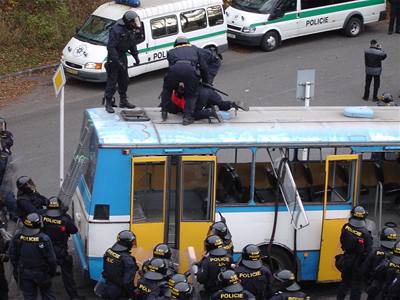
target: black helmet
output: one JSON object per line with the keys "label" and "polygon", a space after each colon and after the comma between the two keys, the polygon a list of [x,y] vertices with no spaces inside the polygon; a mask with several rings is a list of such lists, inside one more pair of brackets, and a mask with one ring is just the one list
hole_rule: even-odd
{"label": "black helmet", "polygon": [[58,217],[62,215],[62,211],[61,209],[63,205],[62,204],[60,199],[56,197],[51,197],[48,202],[47,207],[46,215],[52,217]]}
{"label": "black helmet", "polygon": [[390,262],[391,261],[396,264],[400,264],[400,241],[399,241],[397,242],[396,242],[392,249],[393,253],[392,257],[390,258]]}
{"label": "black helmet", "polygon": [[177,283],[182,282],[188,282],[188,280],[186,276],[184,274],[176,273],[169,279],[167,283],[169,288],[172,289]]}
{"label": "black helmet", "polygon": [[125,13],[122,18],[124,25],[131,29],[137,28],[141,27],[141,24],[140,19],[137,13],[131,10],[130,10],[126,12]]}
{"label": "black helmet", "polygon": [[355,206],[351,211],[351,217],[349,220],[349,222],[352,226],[360,228],[361,227],[365,227],[366,225],[366,224],[365,220],[368,214],[368,212],[361,206]]}
{"label": "black helmet", "polygon": [[26,193],[32,193],[36,191],[36,187],[34,183],[30,177],[26,176],[22,176],[18,178],[16,182],[16,186],[19,191]]}
{"label": "black helmet", "polygon": [[248,244],[250,245],[245,246],[242,251],[241,263],[245,266],[251,269],[260,269],[262,266],[261,257],[261,253],[259,247],[253,244]]}
{"label": "black helmet", "polygon": [[289,291],[298,291],[301,289],[300,287],[295,280],[295,276],[294,275],[291,271],[287,270],[283,270],[279,272],[274,274],[274,278],[278,280],[280,282],[284,284],[286,290]]}
{"label": "black helmet", "polygon": [[213,223],[210,227],[210,233],[213,234],[214,234],[225,240],[231,240],[232,237],[227,226],[224,222],[220,221]]}
{"label": "black helmet", "polygon": [[218,274],[218,279],[222,286],[224,291],[232,293],[237,293],[243,291],[243,288],[235,271],[231,270],[227,270]]}
{"label": "black helmet", "polygon": [[167,266],[164,260],[165,259],[157,258],[152,258],[147,266],[147,270],[144,275],[144,278],[152,280],[160,280],[164,279],[164,278],[167,273]]}
{"label": "black helmet", "polygon": [[40,215],[36,213],[29,213],[23,221],[23,227],[21,233],[27,235],[33,235],[38,234],[43,226],[42,219]]}
{"label": "black helmet", "polygon": [[153,257],[158,258],[170,259],[172,255],[172,253],[170,247],[166,244],[161,243],[157,245],[156,245],[153,250]]}
{"label": "black helmet", "polygon": [[385,103],[389,103],[394,101],[392,94],[388,93],[384,93],[381,97],[381,101],[383,101]]}
{"label": "black helmet", "polygon": [[172,289],[171,294],[171,298],[174,299],[178,299],[187,300],[191,299],[191,296],[193,292],[193,288],[189,283],[185,282],[178,282]]}
{"label": "black helmet", "polygon": [[136,237],[134,233],[129,230],[124,230],[117,234],[117,242],[112,246],[112,250],[117,251],[124,251],[128,250],[129,251],[132,247],[136,245]]}
{"label": "black helmet", "polygon": [[391,249],[393,248],[397,240],[397,234],[395,230],[394,229],[389,227],[386,227],[382,229],[380,236],[380,241],[382,246],[386,248]]}
{"label": "black helmet", "polygon": [[184,36],[181,36],[177,37],[175,41],[174,46],[175,47],[179,45],[190,44],[189,40],[185,37]]}
{"label": "black helmet", "polygon": [[209,235],[204,242],[205,247],[206,251],[213,255],[219,256],[223,256],[227,254],[227,250],[223,248],[224,246],[222,239],[216,235]]}

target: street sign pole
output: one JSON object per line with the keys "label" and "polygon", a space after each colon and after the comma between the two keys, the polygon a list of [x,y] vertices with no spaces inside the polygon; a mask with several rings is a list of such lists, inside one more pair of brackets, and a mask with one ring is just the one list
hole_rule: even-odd
{"label": "street sign pole", "polygon": [[53,83],[55,91],[56,97],[60,102],[60,187],[62,186],[64,178],[64,88],[66,80],[62,64],[60,64],[55,73],[53,77]]}

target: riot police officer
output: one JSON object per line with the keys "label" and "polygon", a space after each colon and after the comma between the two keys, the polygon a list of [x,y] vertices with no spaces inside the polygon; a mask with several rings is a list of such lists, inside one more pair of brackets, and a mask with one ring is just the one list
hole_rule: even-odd
{"label": "riot police officer", "polygon": [[351,216],[348,223],[347,223],[342,227],[340,239],[341,245],[344,252],[343,257],[343,263],[341,269],[342,283],[337,295],[337,300],[343,300],[350,289],[350,299],[355,300],[360,299],[361,295],[362,275],[362,266],[366,258],[372,249],[372,238],[371,234],[366,227],[366,223],[365,220],[367,216],[367,211],[361,206],[356,206],[351,211]]}
{"label": "riot police officer", "polygon": [[5,229],[3,227],[2,229],[1,219],[0,222],[0,300],[8,300],[8,283],[6,278],[4,266],[4,262],[7,262],[9,259],[7,252],[8,244],[8,233],[6,238],[4,233]]}
{"label": "riot police officer", "polygon": [[253,294],[256,298],[258,300],[268,299],[272,292],[272,275],[268,268],[263,265],[261,259],[261,253],[259,247],[253,244],[249,244],[243,248],[241,257],[236,268],[236,272],[241,283],[244,288]]}
{"label": "riot police officer", "polygon": [[213,49],[204,48],[199,48],[200,55],[201,55],[207,64],[208,69],[208,73],[209,83],[212,84],[220,68],[222,60],[222,55],[218,53],[218,49],[213,50]]}
{"label": "riot police officer", "polygon": [[199,69],[203,82],[209,83],[207,65],[203,58],[199,53],[199,48],[190,44],[187,38],[183,37],[178,37],[175,42],[174,48],[167,52],[167,59],[169,63],[169,68],[167,73],[164,78],[163,89],[161,96],[161,107],[163,120],[167,120],[167,106],[170,101],[173,90],[177,88],[180,82],[184,82],[185,89],[184,96],[185,100],[185,104],[183,112],[183,125],[188,125],[194,122],[193,114],[195,107],[199,86],[199,78],[196,71]]}
{"label": "riot police officer", "polygon": [[109,34],[109,38],[107,46],[108,54],[107,64],[105,64],[107,73],[107,81],[104,95],[106,111],[109,113],[114,113],[113,104],[113,99],[116,89],[116,85],[118,82],[118,92],[120,96],[120,101],[119,106],[122,108],[135,108],[135,105],[128,102],[126,93],[129,79],[128,72],[128,68],[126,52],[129,52],[134,58],[137,66],[140,62],[136,43],[136,36],[135,32],[140,29],[141,25],[140,19],[136,12],[129,10],[123,15],[122,19],[118,20],[111,28]]}
{"label": "riot police officer", "polygon": [[197,275],[198,282],[204,285],[205,291],[208,294],[212,294],[220,289],[220,284],[218,281],[218,274],[222,271],[224,271],[231,268],[232,259],[225,248],[222,239],[216,235],[209,235],[204,242],[205,246],[206,253],[202,259],[198,264],[199,269]]}
{"label": "riot police officer", "polygon": [[78,295],[75,281],[73,275],[73,259],[68,250],[68,240],[71,235],[77,233],[78,229],[70,216],[66,212],[66,208],[64,208],[60,200],[53,196],[49,201],[47,208],[43,215],[43,223],[44,225],[43,232],[47,234],[51,239],[57,260],[57,264],[61,267],[61,273],[64,286],[71,300],[72,299],[84,299],[84,297]]}
{"label": "riot police officer", "polygon": [[137,286],[136,299],[141,300],[146,300],[162,298],[165,294],[168,288],[166,280],[167,272],[167,266],[164,260],[160,258],[152,258],[147,266],[146,271],[143,276],[138,282]]}
{"label": "riot police officer", "polygon": [[[168,269],[166,273],[170,276],[175,273],[177,272],[177,271],[174,264],[171,259],[172,257],[172,253],[171,249],[168,245],[163,243],[158,243],[153,249],[153,258],[162,258],[166,264]],[[144,262],[142,266],[142,270],[145,272],[147,269],[148,264],[150,263],[151,259],[148,259],[148,260]]]}
{"label": "riot police officer", "polygon": [[171,299],[188,300],[192,299],[193,289],[193,287],[187,282],[177,282],[173,287],[171,293]]}
{"label": "riot police officer", "polygon": [[187,284],[188,280],[187,277],[183,274],[177,273],[173,275],[168,279],[167,284],[168,289],[166,289],[164,297],[169,298],[171,297],[171,293],[175,285],[181,282],[186,282]]}
{"label": "riot police officer", "polygon": [[30,213],[23,221],[23,227],[21,231],[17,232],[11,240],[9,252],[10,259],[13,266],[14,277],[19,284],[19,286],[22,291],[25,300],[36,300],[38,295],[38,289],[43,300],[51,300],[56,299],[51,289],[52,279],[56,272],[57,263],[52,243],[49,237],[45,234],[41,232],[42,224],[42,219],[40,215],[36,213]]}
{"label": "riot police officer", "polygon": [[231,255],[233,255],[233,249],[232,236],[225,222],[223,221],[218,221],[213,223],[210,227],[209,232],[210,235],[216,235],[220,237],[223,241],[224,245],[224,247],[228,252]]}
{"label": "riot police officer", "polygon": [[21,220],[24,220],[27,215],[34,212],[40,214],[41,214],[46,210],[46,206],[48,202],[48,199],[37,192],[36,186],[31,178],[27,176],[20,176],[16,182],[16,186],[18,190],[17,195],[17,213]]}
{"label": "riot police officer", "polygon": [[303,300],[308,300],[311,298],[301,291],[301,287],[296,283],[294,274],[288,270],[283,270],[274,274],[274,278],[279,282],[279,285],[283,288],[279,291],[274,293],[270,300],[286,300],[290,299]]}
{"label": "riot police officer", "polygon": [[387,290],[386,299],[387,300],[400,300],[400,275],[399,273],[389,286]]}
{"label": "riot police officer", "polygon": [[383,283],[382,276],[376,271],[379,265],[392,254],[392,250],[396,242],[397,238],[397,234],[394,228],[386,227],[382,229],[380,236],[380,247],[374,250],[369,254],[364,263],[363,270],[363,275],[364,273],[367,288],[368,300],[373,300],[378,294],[381,291]]}
{"label": "riot police officer", "polygon": [[218,274],[218,279],[221,284],[222,289],[218,291],[211,296],[210,300],[225,299],[249,299],[256,300],[255,296],[250,292],[244,289],[240,282],[238,277],[234,270],[227,270]]}
{"label": "riot police officer", "polygon": [[135,259],[130,253],[131,248],[136,244],[136,237],[130,230],[123,230],[118,234],[116,243],[111,248],[107,249],[103,257],[103,261],[104,269],[102,274],[105,280],[105,298],[111,300],[118,299],[121,297],[126,297],[130,298],[134,297],[134,285],[133,281],[138,267]]}
{"label": "riot police officer", "polygon": [[392,250],[393,254],[389,259],[384,262],[382,262],[380,266],[381,268],[378,267],[378,273],[380,268],[381,269],[381,274],[383,275],[384,279],[383,287],[382,292],[382,299],[387,299],[389,292],[392,293],[393,283],[400,273],[400,241],[396,242]]}

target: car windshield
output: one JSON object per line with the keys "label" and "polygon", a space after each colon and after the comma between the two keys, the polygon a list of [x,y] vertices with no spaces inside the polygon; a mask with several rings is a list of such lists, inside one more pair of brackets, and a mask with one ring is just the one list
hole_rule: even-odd
{"label": "car windshield", "polygon": [[97,16],[91,15],[86,21],[82,27],[80,28],[75,37],[78,39],[89,42],[102,45],[107,45],[109,36],[109,30],[111,26],[115,23],[115,21]]}
{"label": "car windshield", "polygon": [[278,0],[233,0],[232,5],[232,7],[242,10],[257,13],[261,13],[265,14],[266,13],[270,13],[275,6],[276,1]]}

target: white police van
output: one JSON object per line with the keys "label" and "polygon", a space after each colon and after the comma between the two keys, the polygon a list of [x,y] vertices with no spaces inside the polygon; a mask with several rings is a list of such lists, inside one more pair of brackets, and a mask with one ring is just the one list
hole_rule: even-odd
{"label": "white police van", "polygon": [[127,10],[134,10],[139,16],[142,22],[143,38],[137,42],[137,46],[139,53],[140,65],[134,67],[134,58],[128,54],[128,72],[130,77],[167,67],[166,53],[173,45],[176,37],[183,35],[198,47],[218,49],[220,53],[227,49],[226,22],[224,15],[222,0],[148,0],[142,2],[141,6],[136,8],[110,2],[104,4],[98,7],[86,21],[64,48],[61,60],[67,76],[87,81],[104,82],[107,76],[104,65],[107,59],[107,46],[109,29]]}
{"label": "white police van", "polygon": [[346,35],[350,37],[354,37],[359,35],[363,28],[363,24],[379,21],[385,19],[385,0],[233,0],[231,6],[227,8],[226,12],[228,27],[228,39],[240,43],[248,45],[259,46],[265,51],[271,51],[275,49],[280,45],[281,41],[291,38],[330,30],[343,29]]}

